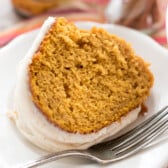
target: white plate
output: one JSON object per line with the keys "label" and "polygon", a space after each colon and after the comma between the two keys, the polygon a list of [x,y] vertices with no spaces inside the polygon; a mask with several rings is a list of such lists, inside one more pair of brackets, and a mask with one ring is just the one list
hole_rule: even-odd
{"label": "white plate", "polygon": [[[11,90],[15,83],[16,77],[17,66],[20,59],[24,57],[31,45],[38,31],[34,31],[20,36],[14,40],[7,46],[0,50],[0,168],[5,167],[10,167],[38,157],[44,153],[32,145],[23,138],[19,133],[13,123],[12,125],[6,116],[8,96]],[[145,35],[133,30],[126,28],[114,25],[104,25],[88,22],[84,22],[82,23],[76,23],[79,27],[84,29],[88,29],[94,25],[105,28],[106,30],[119,36],[125,39],[131,43],[137,54],[142,56],[147,62],[151,63],[151,69],[155,77],[155,81],[152,93],[147,102],[148,107],[149,111],[148,116],[156,112],[161,108],[166,105],[168,105],[168,79],[167,75],[168,69],[168,51],[159,45],[150,38]],[[140,153],[124,160],[103,167],[120,168],[126,167],[133,168],[157,168],[164,164],[168,157],[168,142],[162,143],[149,150]],[[76,167],[91,168],[102,167],[102,166],[83,159],[68,158],[57,161],[49,166],[49,165],[42,167],[52,167],[67,168]],[[152,155],[152,158],[148,157]]]}

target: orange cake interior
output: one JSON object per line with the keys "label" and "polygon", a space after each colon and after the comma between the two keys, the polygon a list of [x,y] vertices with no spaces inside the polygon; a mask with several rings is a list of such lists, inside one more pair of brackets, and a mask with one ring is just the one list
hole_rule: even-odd
{"label": "orange cake interior", "polygon": [[144,62],[141,58],[136,55],[130,45],[124,40],[114,35],[110,34],[103,29],[94,27],[90,30],[82,30],[78,28],[72,23],[63,18],[57,18],[55,22],[50,28],[48,32],[45,36],[38,49],[33,55],[31,64],[29,66],[29,84],[34,104],[39,108],[41,113],[47,118],[47,120],[59,128],[68,132],[86,134],[96,132],[105,127],[120,119],[134,109],[141,105],[149,95],[153,82],[153,76],[148,68],[148,64]]}

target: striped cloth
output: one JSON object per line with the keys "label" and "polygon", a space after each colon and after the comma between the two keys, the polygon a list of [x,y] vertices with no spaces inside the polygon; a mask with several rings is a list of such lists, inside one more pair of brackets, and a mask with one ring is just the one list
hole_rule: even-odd
{"label": "striped cloth", "polygon": [[[41,15],[26,19],[21,20],[20,22],[7,29],[0,31],[0,47],[4,46],[5,45],[20,34],[39,28],[47,17],[49,16],[53,16],[57,17],[62,16],[72,21],[93,21],[101,23],[107,23],[107,19],[105,15],[105,10],[109,2],[109,0],[82,0],[80,1],[74,1],[73,3],[63,7],[60,7],[48,12]],[[159,43],[164,46],[168,45],[167,44],[165,29],[165,23],[158,31],[151,35],[153,39],[154,39]],[[163,12],[165,15],[165,11],[167,4],[167,0],[162,0],[162,3],[160,3]]]}

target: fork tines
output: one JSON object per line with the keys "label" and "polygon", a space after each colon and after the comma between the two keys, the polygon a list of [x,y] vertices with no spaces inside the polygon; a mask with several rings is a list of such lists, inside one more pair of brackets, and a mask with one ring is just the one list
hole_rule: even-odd
{"label": "fork tines", "polygon": [[168,129],[168,106],[167,106],[161,110],[145,121],[141,123],[141,124],[125,134],[111,141],[99,144],[93,147],[95,150],[95,148],[99,149],[100,148],[106,150],[108,149],[114,152],[115,156],[118,155],[120,155],[119,159],[123,158],[121,157],[127,157],[124,155],[130,155],[141,149],[146,146],[155,138]]}

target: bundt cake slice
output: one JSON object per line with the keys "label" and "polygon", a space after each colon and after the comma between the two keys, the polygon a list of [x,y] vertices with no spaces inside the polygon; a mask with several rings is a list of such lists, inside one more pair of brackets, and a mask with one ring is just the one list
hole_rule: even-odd
{"label": "bundt cake slice", "polygon": [[[148,68],[148,64],[144,62],[141,58],[137,56],[129,44],[124,40],[114,35],[110,34],[102,28],[93,27],[91,30],[82,30],[78,28],[72,23],[63,18],[49,18],[44,25],[33,47],[25,58],[20,66],[19,83],[18,81],[15,91],[15,110],[17,114],[16,122],[21,131],[34,143],[37,144],[37,138],[45,139],[47,143],[41,142],[39,146],[45,149],[55,151],[76,148],[86,148],[114,134],[121,129],[137,118],[141,106],[149,95],[153,82],[153,76]],[[24,97],[25,106],[21,107],[18,102]],[[20,93],[23,88],[25,93]],[[27,136],[28,132],[33,136]]]}

